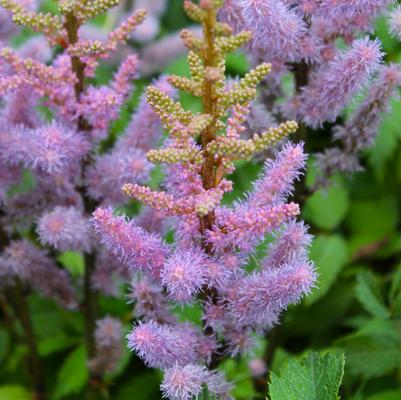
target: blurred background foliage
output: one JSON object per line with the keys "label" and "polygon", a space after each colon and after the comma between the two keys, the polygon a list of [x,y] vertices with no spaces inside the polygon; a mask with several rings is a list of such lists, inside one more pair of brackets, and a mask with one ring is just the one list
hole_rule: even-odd
{"label": "blurred background foliage", "polygon": [[[401,400],[401,129],[401,102],[395,98],[391,111],[384,119],[376,143],[372,149],[365,153],[362,162],[365,170],[350,177],[338,176],[328,188],[313,192],[312,188],[316,172],[311,155],[308,171],[300,192],[295,194],[303,205],[303,217],[309,225],[314,236],[311,254],[319,274],[319,285],[302,304],[293,307],[282,316],[282,324],[271,331],[261,343],[255,357],[268,358],[273,373],[279,373],[288,361],[301,358],[311,351],[345,353],[346,363],[341,395],[344,400]],[[83,341],[83,321],[81,315],[56,308],[53,303],[32,293],[30,300],[31,313],[39,342],[39,351],[45,362],[48,384],[56,399],[80,399],[88,378]],[[0,400],[24,400],[30,398],[27,389],[29,379],[24,363],[26,348],[19,339],[21,333],[4,313],[0,325]],[[145,368],[127,349],[118,370],[107,379],[112,400],[152,400],[160,398],[158,373]],[[244,400],[257,398],[249,366],[250,358],[237,361],[227,360],[222,367],[236,386],[234,393],[235,399]],[[133,95],[112,127],[110,139],[104,143],[105,150],[127,124],[144,88],[157,74],[138,78]],[[238,198],[248,189],[262,167],[262,162],[254,163],[240,163],[234,175],[235,190],[226,197],[226,203]],[[161,21],[160,38],[187,26],[189,22],[182,10],[182,0],[171,0]],[[122,294],[118,299],[101,297],[101,314],[119,315],[125,322],[127,332],[132,322],[132,309]],[[378,20],[375,34],[382,40],[387,61],[401,62],[401,44],[389,36],[385,20]],[[324,128],[307,134],[307,149],[312,153],[323,149],[330,141],[330,131]],[[60,256],[60,261],[77,278],[83,273],[83,259],[80,254],[68,252]],[[233,76],[241,76],[248,67],[245,55],[237,54],[228,59],[228,73]],[[163,67],[163,73],[188,74],[188,68],[183,55]],[[96,77],[100,83],[109,80],[116,66],[106,63],[99,70]],[[184,106],[196,111],[200,105],[189,96],[181,95]],[[32,33],[25,30],[13,41],[16,46],[24,42]],[[162,178],[162,172],[156,169],[150,186],[157,186]],[[198,310],[184,309],[180,311],[195,321]],[[47,0],[41,8],[54,11],[54,4]],[[139,204],[133,204],[129,211],[133,216],[138,210]],[[107,17],[95,21],[100,26],[107,24]],[[141,46],[134,42],[133,46],[141,53]],[[24,185],[30,185],[28,175]],[[266,246],[260,247],[261,256]]]}

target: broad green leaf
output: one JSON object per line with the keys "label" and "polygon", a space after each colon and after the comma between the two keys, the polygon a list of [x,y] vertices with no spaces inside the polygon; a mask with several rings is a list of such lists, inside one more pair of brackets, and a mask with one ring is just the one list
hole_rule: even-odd
{"label": "broad green leaf", "polygon": [[87,383],[88,377],[88,373],[86,353],[85,347],[82,345],[69,354],[59,371],[55,393],[55,400],[67,395],[75,394],[81,391]]}
{"label": "broad green leaf", "polygon": [[345,352],[347,360],[347,370],[349,374],[356,376],[360,376],[366,379],[383,376],[398,367],[401,362],[401,338],[396,328],[390,320],[374,319],[355,333],[342,338],[336,342],[337,346],[342,348]]}
{"label": "broad green leaf", "polygon": [[310,253],[310,257],[315,263],[318,274],[318,279],[317,288],[313,290],[312,294],[305,298],[305,304],[311,304],[326,294],[329,289],[336,279],[339,273],[348,260],[348,252],[345,240],[340,235],[318,235],[313,241]]}
{"label": "broad green leaf", "polygon": [[328,189],[323,189],[315,192],[307,201],[304,207],[303,214],[305,218],[319,228],[327,230],[333,230],[342,222],[349,208],[350,203],[347,190],[339,183],[336,183]]}
{"label": "broad green leaf", "polygon": [[65,334],[61,333],[55,336],[51,336],[42,340],[38,341],[38,349],[40,356],[44,357],[59,351],[63,350],[76,344],[78,339],[70,336],[66,336]]}
{"label": "broad green leaf", "polygon": [[397,293],[401,291],[401,262],[398,267],[394,273],[392,277],[392,281],[391,285],[390,294],[389,293],[390,300],[394,300],[395,296],[396,298]]}
{"label": "broad green leaf", "polygon": [[82,276],[84,272],[84,258],[82,254],[80,253],[75,252],[71,251],[68,251],[63,253],[58,257],[58,261],[74,276]]}
{"label": "broad green leaf", "polygon": [[385,117],[380,127],[378,136],[377,136],[373,147],[369,153],[369,164],[374,167],[374,172],[377,178],[382,180],[384,177],[386,165],[386,161],[391,157],[392,157],[397,148],[398,143],[401,133],[399,127],[401,123],[401,103],[394,99],[391,104],[391,112],[385,115]]}
{"label": "broad green leaf", "polygon": [[373,316],[377,318],[381,318],[385,319],[389,317],[389,312],[385,306],[382,299],[376,278],[370,271],[366,271],[359,274],[357,278],[356,295],[359,301],[368,312]]}
{"label": "broad green leaf", "polygon": [[316,353],[311,353],[308,357],[300,361],[290,360],[286,367],[282,371],[280,375],[272,373],[269,391],[271,400],[335,400],[339,399],[338,392],[343,376],[345,360],[343,355],[329,353],[323,356]]}
{"label": "broad green leaf", "polygon": [[347,217],[347,224],[349,228],[354,235],[361,235],[365,234],[372,241],[383,238],[386,235],[390,234],[396,227],[399,220],[398,199],[393,196],[383,196],[378,198],[374,198],[367,200],[354,200]]}
{"label": "broad green leaf", "polygon": [[0,400],[33,400],[32,396],[29,393],[26,389],[20,386],[14,386],[10,385],[8,386],[0,386]]}

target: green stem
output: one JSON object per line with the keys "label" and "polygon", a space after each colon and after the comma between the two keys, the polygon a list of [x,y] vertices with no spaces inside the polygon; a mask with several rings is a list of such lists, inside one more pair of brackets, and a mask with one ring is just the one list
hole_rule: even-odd
{"label": "green stem", "polygon": [[30,372],[33,380],[35,393],[35,400],[46,400],[46,388],[43,368],[37,347],[37,343],[28,306],[25,295],[24,296],[22,285],[19,279],[15,277],[15,282],[14,286],[10,288],[11,300],[14,311],[23,329],[24,337],[29,353],[28,359]]}

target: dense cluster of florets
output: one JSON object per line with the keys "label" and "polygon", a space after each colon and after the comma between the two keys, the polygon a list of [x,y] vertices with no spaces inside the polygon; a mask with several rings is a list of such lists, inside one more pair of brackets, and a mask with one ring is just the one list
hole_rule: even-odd
{"label": "dense cluster of florets", "polygon": [[[94,39],[95,28],[84,26],[88,20],[118,5],[117,0],[59,1],[58,15],[39,13],[32,1],[0,0],[0,42],[7,40],[16,30],[9,20],[45,35],[47,42],[38,37],[17,48],[0,46],[0,219],[5,228],[1,235],[0,289],[35,289],[69,309],[84,309],[89,368],[94,382],[114,369],[122,355],[123,323],[110,315],[100,319],[96,314],[96,292],[116,297],[121,279],[132,284],[129,296],[136,321],[127,337],[128,345],[149,367],[163,369],[164,377],[161,387],[164,397],[173,400],[196,399],[205,388],[220,399],[229,399],[232,386],[217,369],[221,359],[249,354],[255,347],[255,337],[278,323],[282,312],[309,293],[318,277],[307,253],[312,239],[303,223],[297,220],[301,209],[293,197],[295,183],[304,172],[307,159],[301,139],[289,137],[299,129],[296,120],[302,121],[303,127],[316,128],[329,121],[333,126],[333,135],[343,148],[331,148],[317,158],[326,176],[337,170],[348,172],[359,169],[357,154],[372,144],[382,115],[401,81],[401,73],[397,65],[384,66],[380,42],[366,38],[374,18],[385,12],[390,0],[317,1],[311,0],[216,0],[184,1],[185,11],[202,29],[183,30],[181,38],[188,51],[189,76],[159,76],[142,96],[124,132],[109,141],[109,128],[132,93],[132,84],[141,69],[138,55],[125,56],[108,84],[93,85],[97,66],[132,38],[145,44],[157,35],[159,18],[165,8],[166,1],[138,1],[151,15],[137,31],[147,12],[141,9],[127,16],[121,6],[114,11],[119,25],[107,35]],[[236,202],[228,204],[224,196],[233,190],[234,182],[230,180],[238,162],[267,152],[271,153],[252,189]],[[225,57],[243,45],[256,66],[239,79],[226,79]],[[78,284],[59,263],[61,254],[68,251],[83,253],[85,264],[83,285]],[[356,93],[365,87],[375,75],[365,97],[343,125],[336,120]],[[200,99],[201,111],[197,113],[185,109],[177,99],[180,90]],[[163,165],[164,180],[160,190],[146,186],[157,163]],[[143,204],[134,219],[124,216],[120,208],[133,199]],[[180,311],[184,306],[199,308],[201,315],[197,323],[184,321]],[[391,33],[399,37],[401,30],[399,7],[390,14]],[[284,94],[280,80],[287,74],[294,76],[294,91]],[[250,261],[268,237],[270,244],[256,266]],[[169,134],[161,148],[155,148],[163,139],[163,129]],[[83,287],[83,296],[76,295],[75,287]],[[264,103],[257,97],[260,82]],[[144,55],[158,50],[157,46],[143,51]],[[339,38],[347,45],[340,50],[337,45]],[[49,46],[57,46],[58,51],[50,52]]]}
{"label": "dense cluster of florets", "polygon": [[[237,31],[245,29],[252,31],[253,37],[247,49],[250,58],[257,62],[267,60],[272,63],[272,71],[262,91],[261,101],[266,112],[279,121],[286,118],[294,118],[310,129],[314,129],[323,127],[332,129],[333,139],[342,141],[340,131],[348,131],[352,125],[352,140],[365,144],[351,146],[343,144],[341,149],[333,148],[318,156],[318,167],[321,171],[320,183],[324,183],[330,176],[337,172],[353,172],[359,168],[357,157],[361,151],[371,146],[372,141],[377,133],[382,114],[400,83],[397,77],[400,73],[400,67],[392,66],[394,77],[382,82],[388,68],[382,64],[384,54],[379,41],[368,38],[375,20],[379,15],[385,15],[393,2],[389,0],[332,1],[298,0],[243,0],[239,1],[227,0],[220,14],[221,20],[232,23]],[[370,85],[363,108],[363,114],[366,118],[366,123],[358,120],[362,108],[354,111],[343,125],[337,121],[356,95],[368,86]],[[396,6],[389,15],[390,30],[394,36],[400,37],[400,9]],[[374,105],[373,95],[377,90],[380,81],[387,87],[378,98],[379,105]],[[289,76],[294,80],[291,92],[285,87],[284,78]],[[344,46],[337,46],[341,40]],[[367,133],[371,139],[366,141]]]}

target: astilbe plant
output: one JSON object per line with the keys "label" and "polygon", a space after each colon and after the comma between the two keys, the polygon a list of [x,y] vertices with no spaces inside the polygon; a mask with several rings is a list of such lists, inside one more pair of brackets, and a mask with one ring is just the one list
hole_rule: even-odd
{"label": "astilbe plant", "polygon": [[[91,19],[117,5],[118,1],[110,0],[91,1],[59,0],[57,15],[35,12],[30,1],[0,0],[1,40],[7,40],[14,31],[13,22],[43,34],[45,38],[37,36],[16,49],[3,45],[0,49],[0,196],[1,224],[0,288],[2,299],[5,295],[23,329],[28,350],[28,360],[37,399],[47,399],[46,382],[27,302],[27,295],[33,290],[57,301],[61,306],[74,311],[83,310],[85,323],[85,336],[90,379],[89,396],[99,399],[103,374],[114,369],[122,354],[122,328],[120,322],[110,317],[98,320],[97,305],[97,294],[101,291],[109,295],[116,295],[116,279],[126,279],[129,274],[128,268],[112,259],[111,254],[100,248],[90,220],[91,214],[101,202],[117,204],[123,199],[119,187],[127,181],[141,183],[148,181],[151,167],[145,153],[159,138],[162,130],[154,112],[142,100],[127,129],[110,152],[101,154],[102,140],[108,137],[108,129],[111,121],[117,118],[122,107],[129,97],[138,71],[138,57],[134,54],[129,55],[122,61],[108,85],[96,86],[88,83],[102,60],[112,57],[119,45],[124,44],[136,27],[144,20],[146,13],[143,9],[135,12],[108,34],[104,41],[88,39],[85,24]],[[75,251],[84,253],[85,270],[82,282],[75,282],[59,262],[59,254],[66,251]],[[162,78],[154,84],[163,93],[174,95],[174,89]],[[153,222],[153,214],[144,213],[144,223]],[[31,185],[20,185],[22,178],[30,176]],[[53,59],[49,46],[57,50]],[[82,288],[83,295],[77,293],[77,287]]]}
{"label": "astilbe plant", "polygon": [[[251,105],[257,94],[256,87],[271,70],[270,64],[261,64],[233,83],[225,78],[225,56],[248,42],[252,35],[247,30],[234,35],[230,26],[216,20],[223,1],[203,0],[198,5],[189,1],[183,2],[188,15],[203,26],[203,38],[198,37],[188,30],[182,32],[183,41],[189,50],[188,59],[191,77],[169,76],[166,80],[174,87],[201,99],[202,111],[196,114],[184,109],[182,105],[156,85],[147,88],[146,100],[158,116],[169,135],[162,148],[149,150],[146,155],[150,162],[165,165],[164,191],[157,191],[128,180],[122,187],[123,194],[152,208],[174,228],[174,243],[165,243],[162,232],[148,231],[138,224],[139,220],[131,220],[119,214],[110,206],[101,206],[93,214],[93,223],[103,245],[134,274],[130,299],[134,302],[137,321],[128,336],[128,346],[150,367],[164,370],[164,378],[161,388],[165,397],[171,399],[190,399],[199,395],[204,387],[219,398],[230,398],[230,385],[217,368],[222,359],[250,353],[255,345],[254,337],[278,323],[281,312],[307,294],[315,284],[316,274],[307,254],[310,238],[304,225],[296,221],[300,206],[289,200],[295,180],[302,174],[306,159],[302,143],[282,142],[297,130],[296,122],[288,121],[247,138],[241,137]],[[234,172],[236,160],[249,160],[256,154],[279,143],[281,145],[274,158],[266,163],[262,174],[244,199],[231,205],[222,204],[223,196],[234,188],[229,176]],[[250,272],[247,265],[256,248],[268,234],[275,237],[259,267]],[[202,308],[202,320],[197,324],[181,322],[175,313],[176,305]]]}
{"label": "astilbe plant", "polygon": [[[383,65],[383,55],[380,42],[369,38],[376,18],[386,13],[393,0],[360,0],[356,1],[306,0],[227,0],[220,14],[220,20],[232,23],[236,31],[247,29],[252,31],[253,37],[246,50],[251,60],[255,63],[267,60],[272,61],[272,72],[263,87],[259,102],[278,122],[292,117],[301,122],[300,131],[304,141],[311,130],[323,128],[331,132],[333,139],[340,144],[317,155],[317,166],[320,173],[318,184],[325,184],[329,178],[337,172],[350,173],[360,170],[359,156],[363,150],[371,147],[377,134],[382,115],[401,83],[401,72],[398,65]],[[344,112],[361,90],[366,99],[344,120]],[[399,7],[390,14],[391,30],[395,36],[399,35]],[[291,91],[284,83],[288,81],[289,76],[293,83]]]}

